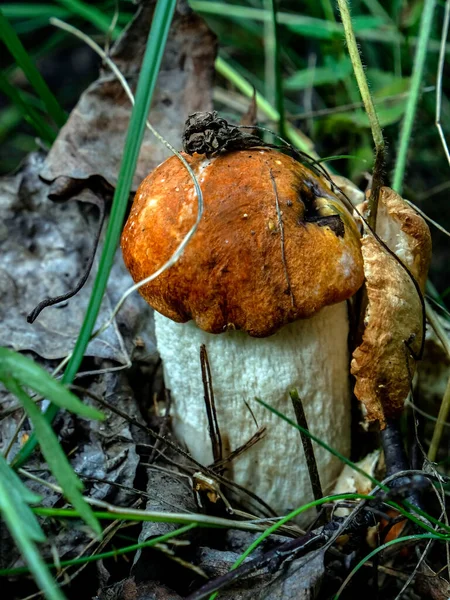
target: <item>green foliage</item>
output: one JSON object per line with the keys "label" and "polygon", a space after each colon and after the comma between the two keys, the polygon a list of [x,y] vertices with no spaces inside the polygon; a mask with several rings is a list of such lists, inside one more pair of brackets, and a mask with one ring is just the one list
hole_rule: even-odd
{"label": "green foliage", "polygon": [[[288,29],[298,35],[313,38],[317,38],[323,40],[342,40],[343,33],[342,24],[328,21],[311,20],[311,22],[299,23],[286,23]],[[353,18],[353,26],[356,34],[366,31],[377,31],[383,23],[379,18],[367,16]]]}
{"label": "green foliage", "polygon": [[299,70],[287,79],[285,83],[285,89],[294,91],[318,86],[334,84],[339,81],[345,80],[352,72],[352,67],[350,59],[346,56],[336,60],[333,56],[325,57],[325,66],[320,67],[303,69]]}
{"label": "green foliage", "polygon": [[56,139],[56,131],[51,127],[50,127],[31,103],[26,101],[23,95],[19,92],[15,86],[11,85],[6,76],[0,71],[0,91],[10,98],[12,103],[23,117],[35,130],[37,135],[50,144]]}
{"label": "green foliage", "polygon": [[[25,386],[52,400],[57,405],[83,417],[99,419],[104,416],[96,410],[85,405],[75,396],[34,362],[26,357],[5,348],[0,348],[0,380],[10,392],[18,398],[31,421],[43,455],[69,501],[77,508],[79,515],[97,534],[101,533],[100,525],[89,507],[81,495],[82,485],[72,469],[58,441],[56,435],[36,404],[24,390]],[[6,462],[0,455],[0,510],[2,516],[39,586],[50,600],[61,600],[63,596],[56,586],[39,554],[35,543],[45,541],[45,537],[33,513],[27,505],[39,503],[40,498],[27,489]]]}
{"label": "green foliage", "polygon": [[38,551],[35,543],[45,541],[45,536],[36,518],[29,505],[38,503],[41,499],[25,487],[17,475],[8,465],[4,458],[0,454],[0,511],[3,519],[29,567],[38,585],[49,600],[63,600],[64,596],[58,589]]}
{"label": "green foliage", "polygon": [[91,407],[84,404],[62,384],[52,377],[36,363],[27,357],[6,348],[0,347],[0,381],[7,385],[10,380],[16,382],[20,385],[29,387],[42,396],[51,400],[57,406],[68,410],[83,417],[94,419],[103,419],[104,417],[102,413]]}
{"label": "green foliage", "polygon": [[81,518],[99,535],[101,531],[100,526],[81,494],[83,486],[71,467],[59,443],[56,435],[39,408],[23,388],[27,386],[53,402],[55,406],[69,410],[74,413],[88,418],[103,419],[103,414],[84,404],[60,383],[48,374],[34,362],[26,357],[5,348],[0,348],[0,379],[8,390],[16,396],[21,403],[34,427],[34,434],[40,446],[43,455],[50,469],[63,490],[67,498],[78,511]]}
{"label": "green foliage", "polygon": [[[101,9],[84,2],[77,0],[57,0],[57,2],[73,14],[80,16],[102,32],[107,33],[110,31],[111,19],[103,13]],[[113,39],[117,38],[120,32],[119,28],[115,27],[112,31]]]}
{"label": "green foliage", "polygon": [[0,9],[0,37],[14,58],[17,64],[21,69],[44,103],[50,116],[58,126],[62,126],[66,119],[65,113],[50,90],[30,57],[21,42],[13,28]]}

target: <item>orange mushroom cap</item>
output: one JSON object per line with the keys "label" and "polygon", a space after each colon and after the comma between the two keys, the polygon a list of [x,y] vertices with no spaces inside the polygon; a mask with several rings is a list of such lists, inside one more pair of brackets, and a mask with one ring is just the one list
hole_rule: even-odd
{"label": "orange mushroom cap", "polygon": [[[204,197],[204,215],[195,234],[177,263],[153,281],[141,287],[139,291],[151,306],[174,321],[183,322],[193,319],[200,328],[210,333],[219,333],[227,329],[241,329],[256,337],[268,336],[287,323],[312,316],[323,307],[345,300],[353,295],[363,283],[364,277],[359,234],[353,219],[322,179],[294,159],[275,150],[257,148],[224,153],[210,158],[197,154],[184,156],[198,178]],[[165,161],[143,181],[138,190],[121,241],[125,263],[136,283],[149,276],[168,260],[195,222],[197,211],[197,199],[190,175],[176,156]]]}

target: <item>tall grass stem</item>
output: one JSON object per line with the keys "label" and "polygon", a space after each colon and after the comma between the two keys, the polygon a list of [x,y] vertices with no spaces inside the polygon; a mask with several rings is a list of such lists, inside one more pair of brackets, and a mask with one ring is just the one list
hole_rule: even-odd
{"label": "tall grass stem", "polygon": [[405,112],[401,128],[392,185],[393,189],[400,194],[402,193],[408,154],[411,143],[411,139],[415,117],[420,96],[428,44],[431,33],[436,0],[425,0],[424,2],[417,45],[414,59],[411,82],[410,92],[406,104]]}
{"label": "tall grass stem", "polygon": [[338,0],[338,4],[344,29],[349,54],[352,64],[365,109],[369,119],[375,148],[375,158],[373,171],[372,190],[369,200],[368,215],[367,220],[372,229],[376,230],[376,224],[379,190],[383,183],[383,174],[385,155],[385,143],[379,120],[373,102],[353,29],[349,7],[347,0]]}

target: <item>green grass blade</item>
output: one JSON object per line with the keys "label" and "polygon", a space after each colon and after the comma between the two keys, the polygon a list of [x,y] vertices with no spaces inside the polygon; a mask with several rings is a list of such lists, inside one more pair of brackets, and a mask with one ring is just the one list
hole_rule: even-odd
{"label": "green grass blade", "polygon": [[288,78],[285,83],[286,90],[302,90],[311,87],[316,87],[322,85],[334,85],[339,81],[343,80],[352,73],[352,65],[349,57],[343,57],[343,60],[329,60],[330,65],[310,69],[310,68],[298,71]]}
{"label": "green grass blade", "polygon": [[29,387],[58,406],[86,418],[103,420],[104,416],[101,412],[83,403],[71,392],[63,385],[52,377],[36,363],[30,359],[20,354],[6,348],[0,347],[0,381],[5,381],[11,377],[22,385]]}
{"label": "green grass blade", "polygon": [[17,88],[10,84],[8,80],[2,72],[0,72],[0,92],[4,93],[20,111],[23,117],[35,130],[38,136],[50,144],[52,144],[56,137],[56,132],[52,129],[32,106],[23,99]]}
{"label": "green grass blade", "polygon": [[45,541],[45,536],[34,514],[28,505],[31,504],[36,504],[42,500],[40,496],[34,493],[26,487],[14,471],[8,464],[4,457],[0,453],[0,486],[2,486],[0,494],[0,505],[3,498],[12,499],[14,508],[16,514],[27,528],[29,536],[33,541],[41,542]]}
{"label": "green grass blade", "polygon": [[[311,19],[311,22],[297,23],[294,21],[286,23],[287,28],[296,34],[300,36],[325,40],[336,40],[342,37],[342,26],[339,22],[323,21],[319,19]],[[356,33],[363,37],[368,34],[377,36],[377,28],[380,28],[383,23],[380,19],[370,16],[359,16],[354,18],[354,28]]]}
{"label": "green grass blade", "polygon": [[[249,98],[253,98],[253,87],[241,74],[224,59],[219,56],[216,60],[215,65],[216,71],[233,84],[242,93]],[[311,156],[316,157],[314,150],[291,124],[287,122],[285,123],[286,135],[290,142],[300,150],[311,155]],[[256,102],[258,107],[272,120],[278,122],[280,118],[280,114],[270,103],[269,101],[258,92],[256,92]]]}
{"label": "green grass blade", "polygon": [[416,534],[412,535],[400,537],[393,540],[391,540],[377,547],[363,558],[352,570],[347,577],[334,597],[333,600],[338,600],[350,580],[361,567],[374,556],[380,552],[391,546],[409,541],[415,541],[417,542],[424,539],[446,541],[432,534]]}
{"label": "green grass blade", "polygon": [[346,464],[366,478],[370,480],[372,484],[381,486],[382,488],[386,490],[386,486],[382,486],[379,481],[367,473],[346,457],[328,445],[319,438],[314,435],[308,430],[302,427],[285,415],[259,398],[255,397],[256,401],[278,417],[285,421],[290,425],[295,428],[332,454],[338,458],[345,464]]}
{"label": "green grass blade", "polygon": [[[129,125],[121,164],[103,249],[87,312],[83,323],[70,361],[63,376],[63,384],[71,384],[80,366],[96,321],[104,294],[120,236],[127,207],[133,177],[145,128],[145,124],[150,106],[175,6],[177,0],[158,0],[155,10],[142,65],[136,93],[136,98]],[[31,453],[36,444],[35,436],[31,436],[14,461],[15,466],[21,466]],[[50,405],[46,412],[47,419],[52,421],[57,411],[56,405]]]}
{"label": "green grass blade", "polygon": [[[91,4],[87,4],[78,0],[55,0],[72,13],[81,17],[103,32],[108,34],[111,24],[111,16],[105,16],[104,12]],[[120,35],[120,28],[115,27],[112,33],[112,39],[117,39],[118,35]]]}
{"label": "green grass blade", "polygon": [[0,111],[0,143],[7,138],[11,131],[13,131],[19,124],[23,118],[22,114],[18,107],[14,105],[9,105]]}
{"label": "green grass blade", "polygon": [[17,21],[19,22],[14,23],[14,29],[17,35],[21,36],[29,34],[44,27],[48,27],[48,19],[45,17],[39,17],[39,18]]}
{"label": "green grass blade", "polygon": [[12,20],[21,19],[33,19],[43,17],[47,19],[51,17],[56,17],[62,19],[66,18],[71,14],[67,9],[61,8],[51,4],[36,4],[14,3],[4,3],[1,9],[5,17]]}
{"label": "green grass blade", "polygon": [[35,543],[45,541],[45,536],[34,514],[28,504],[37,503],[40,499],[27,488],[0,454],[0,512],[15,542],[40,588],[49,600],[64,600],[64,596],[59,590],[40,555]]}
{"label": "green grass blade", "polygon": [[101,535],[102,529],[90,507],[84,499],[81,493],[83,485],[73,470],[58,441],[57,437],[50,424],[37,406],[13,376],[3,377],[4,386],[19,399],[34,427],[34,433],[40,446],[41,451],[52,473],[63,490],[66,497],[78,512],[80,517],[88,524],[97,535]]}
{"label": "green grass blade", "polygon": [[[297,34],[326,40],[333,39],[338,39],[342,36],[343,30],[342,25],[334,21],[326,20],[299,14],[277,11],[276,19],[279,24],[284,25]],[[197,0],[191,0],[190,4],[193,9],[201,13],[237,19],[247,19],[265,22],[270,21],[272,17],[269,10],[229,4],[224,2],[217,2]],[[354,22],[355,31],[362,37],[368,36],[372,39],[384,42],[392,41],[396,39],[402,39],[400,34],[393,27],[387,31],[376,31],[385,23],[383,18],[363,15],[355,17]],[[388,33],[389,39],[385,40]]]}
{"label": "green grass blade", "polygon": [[53,94],[48,87],[46,83],[25,49],[13,28],[0,9],[0,37],[29,81],[43,101],[49,114],[56,124],[60,127],[66,122],[66,115]]}
{"label": "green grass blade", "polygon": [[[273,55],[273,60],[269,60],[268,66],[272,71],[272,75],[269,79],[269,84],[274,86],[274,104],[279,115],[278,124],[278,132],[281,137],[287,138],[286,130],[285,115],[284,98],[280,56],[281,49],[280,42],[277,19],[277,0],[264,0],[269,9],[270,19],[266,24],[266,31],[267,35],[265,41],[265,46],[268,45],[270,51]],[[266,61],[267,59],[267,49],[266,51]]]}
{"label": "green grass blade", "polygon": [[[104,560],[110,558],[114,558],[145,548],[152,547],[158,544],[162,544],[171,539],[180,536],[197,527],[196,523],[186,525],[168,533],[155,537],[143,542],[138,543],[128,546],[114,549],[114,550],[74,559],[63,560],[56,564],[46,564],[47,568],[57,568],[71,566],[76,566],[100,560]],[[30,570],[25,567],[11,569],[0,569],[0,577],[5,576],[14,576],[26,573]]]}
{"label": "green grass blade", "polygon": [[393,178],[393,189],[400,194],[402,193],[403,183],[413,127],[418,103],[420,95],[428,44],[431,33],[434,11],[437,0],[425,0],[424,4],[414,62],[412,73],[410,93],[407,100],[405,110],[405,115],[402,124],[396,161]]}
{"label": "green grass blade", "polygon": [[118,177],[118,183],[115,192],[103,250],[87,313],[84,321],[71,359],[64,374],[63,383],[72,383],[81,363],[96,321],[114,259],[123,224],[136,165],[145,128],[145,124],[156,84],[158,74],[176,3],[176,0],[158,0],[155,10],[144,57],[136,93],[135,105],[132,112],[124,148],[123,157]]}

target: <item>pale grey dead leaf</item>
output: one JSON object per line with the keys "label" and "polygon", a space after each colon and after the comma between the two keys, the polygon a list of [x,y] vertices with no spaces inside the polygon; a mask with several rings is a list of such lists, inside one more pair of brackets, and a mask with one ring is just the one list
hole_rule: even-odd
{"label": "pale grey dead leaf", "polygon": [[[107,186],[115,187],[131,112],[131,105],[120,84],[106,67],[97,80],[84,92],[66,124],[61,131],[46,160],[40,175],[49,182],[62,177],[74,179],[78,181],[96,177],[102,178]],[[181,147],[181,135],[186,117],[193,112],[212,110],[212,82],[216,49],[215,37],[200,17],[190,10],[185,1],[179,1],[173,19],[149,116],[150,120],[157,130],[176,148]],[[136,85],[155,2],[149,1],[141,4],[135,18],[124,34],[111,49],[110,56],[117,64],[133,90]],[[133,182],[134,190],[148,173],[171,154],[148,130],[144,138]],[[64,186],[57,192],[63,194]]]}
{"label": "pale grey dead leaf", "polygon": [[[0,180],[0,210],[2,217],[0,232],[0,251],[2,258],[0,269],[0,344],[16,351],[31,351],[45,359],[61,359],[72,351],[86,312],[94,278],[92,273],[82,291],[66,302],[45,309],[32,325],[27,322],[26,316],[40,301],[69,291],[81,277],[90,254],[98,225],[98,210],[87,202],[92,192],[85,190],[81,196],[83,203],[74,199],[69,202],[56,203],[47,199],[48,186],[36,176],[43,160],[39,155],[31,155],[19,173]],[[152,317],[151,308],[135,293],[127,302],[114,324],[89,344],[86,355],[113,361],[117,364],[126,364],[137,345],[144,349],[147,356],[152,362],[157,358],[151,329]],[[109,319],[113,306],[129,285],[129,277],[119,252],[97,322],[99,326]],[[94,274],[99,263],[94,264]]]}

